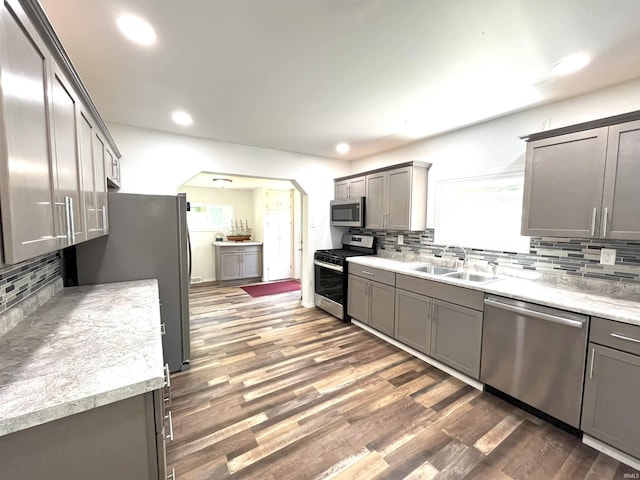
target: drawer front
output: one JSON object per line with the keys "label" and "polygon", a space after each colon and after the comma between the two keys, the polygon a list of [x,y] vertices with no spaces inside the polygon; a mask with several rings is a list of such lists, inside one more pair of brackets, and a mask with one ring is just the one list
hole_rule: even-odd
{"label": "drawer front", "polygon": [[257,246],[228,246],[230,247],[224,246],[220,247],[221,251],[221,254],[234,253],[240,253],[257,252],[261,250],[261,246],[255,245]]}
{"label": "drawer front", "polygon": [[395,272],[392,272],[381,269],[351,263],[348,270],[350,274],[356,275],[365,278],[372,280],[391,286],[395,286],[396,280],[396,276]]}
{"label": "drawer front", "polygon": [[434,298],[476,310],[482,311],[484,307],[483,303],[484,299],[484,293],[479,291],[438,282],[406,275],[398,274],[396,285],[398,288]]}
{"label": "drawer front", "polygon": [[590,341],[599,344],[636,355],[640,355],[640,326],[632,325],[610,320],[594,317],[591,324]]}

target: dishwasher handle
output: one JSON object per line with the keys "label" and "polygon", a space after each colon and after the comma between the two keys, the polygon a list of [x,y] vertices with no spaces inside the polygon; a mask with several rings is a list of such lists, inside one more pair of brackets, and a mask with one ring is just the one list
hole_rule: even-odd
{"label": "dishwasher handle", "polygon": [[559,316],[528,309],[508,304],[488,298],[484,300],[484,304],[516,313],[518,313],[543,320],[549,321],[575,328],[583,328],[586,322],[583,320],[575,320]]}

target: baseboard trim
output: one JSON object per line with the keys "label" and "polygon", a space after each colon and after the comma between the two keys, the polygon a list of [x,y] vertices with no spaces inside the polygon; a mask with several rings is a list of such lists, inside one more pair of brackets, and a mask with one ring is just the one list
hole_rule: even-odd
{"label": "baseboard trim", "polygon": [[619,461],[639,471],[640,473],[640,460],[635,458],[608,445],[586,434],[584,434],[582,439],[583,443]]}
{"label": "baseboard trim", "polygon": [[396,340],[391,337],[372,328],[352,318],[351,322],[359,327],[399,348],[444,372],[458,379],[480,391],[484,391],[484,384],[455,370],[448,366]]}

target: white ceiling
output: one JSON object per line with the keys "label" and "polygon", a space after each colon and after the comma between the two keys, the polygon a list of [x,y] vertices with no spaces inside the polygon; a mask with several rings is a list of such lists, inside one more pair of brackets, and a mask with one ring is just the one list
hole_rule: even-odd
{"label": "white ceiling", "polygon": [[[640,0],[153,0],[40,0],[105,121],[237,143],[336,158],[360,158],[429,136],[546,102],[564,98],[640,77]],[[121,12],[141,15],[153,24],[159,40],[154,47],[139,47],[128,42],[116,28],[115,19]],[[553,78],[549,70],[560,58],[578,51],[588,52],[594,59],[586,69],[569,77]],[[185,109],[195,118],[192,127],[179,127],[169,120],[174,109]],[[351,143],[352,151],[342,156],[333,149],[341,140]]]}

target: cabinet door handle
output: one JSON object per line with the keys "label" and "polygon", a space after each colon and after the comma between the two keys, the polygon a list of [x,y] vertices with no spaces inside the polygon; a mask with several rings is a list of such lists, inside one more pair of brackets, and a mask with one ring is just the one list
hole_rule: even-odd
{"label": "cabinet door handle", "polygon": [[165,387],[170,388],[171,388],[170,377],[170,375],[169,366],[167,362],[164,367],[165,375]]}
{"label": "cabinet door handle", "polygon": [[75,226],[74,211],[73,204],[74,206],[73,197],[69,197],[70,222],[71,230],[71,240],[74,245],[75,243]]}
{"label": "cabinet door handle", "polygon": [[484,304],[516,313],[525,315],[542,320],[549,321],[575,328],[583,328],[585,324],[585,320],[575,320],[556,315],[540,312],[517,306],[504,303],[490,298],[485,298]]}
{"label": "cabinet door handle", "polygon": [[166,476],[167,480],[172,479],[170,480],[174,480],[176,479],[175,472],[175,468],[172,468],[172,472],[167,477]]}
{"label": "cabinet door handle", "polygon": [[589,378],[592,379],[593,375],[594,362],[595,352],[595,348],[592,348],[591,356],[590,369]]}
{"label": "cabinet door handle", "polygon": [[366,274],[364,275],[375,276],[375,273],[369,272],[370,271],[361,270],[361,273]]}
{"label": "cabinet door handle", "polygon": [[169,435],[164,438],[172,441],[174,440],[174,436],[172,418],[172,412],[169,410],[167,415],[165,417],[166,420],[168,420],[169,428]]}
{"label": "cabinet door handle", "polygon": [[602,236],[605,237],[607,236],[607,232],[608,212],[608,207],[604,207],[603,211],[602,230]]}
{"label": "cabinet door handle", "polygon": [[635,342],[636,343],[640,343],[640,340],[620,334],[615,332],[613,332],[609,335],[615,338],[627,341]]}
{"label": "cabinet door handle", "polygon": [[592,214],[591,229],[590,234],[592,237],[595,236],[596,217],[597,215],[597,207],[594,207],[593,210]]}
{"label": "cabinet door handle", "polygon": [[102,214],[102,223],[103,231],[107,232],[107,223],[106,206],[102,206],[101,208]]}
{"label": "cabinet door handle", "polygon": [[65,195],[64,200],[65,217],[66,223],[66,237],[69,244],[73,243],[72,240],[72,233],[71,218],[72,214],[71,209],[71,198]]}

